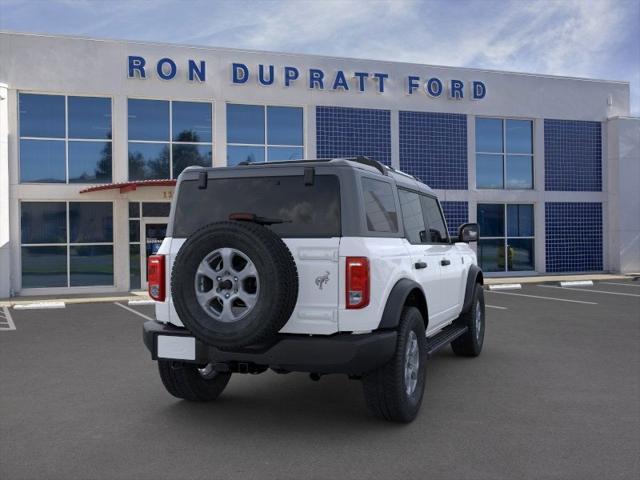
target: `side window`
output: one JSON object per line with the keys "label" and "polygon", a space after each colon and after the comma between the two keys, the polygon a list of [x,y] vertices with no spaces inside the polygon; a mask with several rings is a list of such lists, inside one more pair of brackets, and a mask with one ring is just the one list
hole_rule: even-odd
{"label": "side window", "polygon": [[405,234],[410,243],[415,244],[426,243],[427,238],[425,225],[420,198],[420,196],[416,193],[401,189],[398,189]]}
{"label": "side window", "polygon": [[367,225],[368,230],[373,232],[390,233],[396,233],[398,230],[397,213],[392,189],[391,185],[385,182],[366,178],[362,178],[362,182],[364,202]]}
{"label": "side window", "polygon": [[428,229],[427,240],[430,243],[449,243],[448,235],[445,222],[442,215],[440,208],[436,199],[434,198],[422,195],[421,197],[422,207],[426,224]]}

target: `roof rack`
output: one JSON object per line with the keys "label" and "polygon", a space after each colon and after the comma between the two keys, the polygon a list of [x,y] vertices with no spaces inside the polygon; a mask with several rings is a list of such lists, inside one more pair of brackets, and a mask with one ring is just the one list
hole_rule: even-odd
{"label": "roof rack", "polygon": [[361,156],[349,157],[341,157],[317,159],[292,160],[288,160],[265,162],[255,163],[244,161],[237,164],[239,166],[255,166],[279,164],[304,163],[309,164],[323,162],[330,162],[336,160],[344,160],[362,164],[377,169],[381,174],[386,175],[388,171],[410,178],[418,180],[416,176],[403,172],[369,157],[360,155]]}

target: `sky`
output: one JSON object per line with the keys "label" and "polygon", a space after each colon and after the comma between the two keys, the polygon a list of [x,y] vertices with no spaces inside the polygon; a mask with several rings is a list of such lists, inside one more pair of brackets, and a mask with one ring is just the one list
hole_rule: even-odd
{"label": "sky", "polygon": [[58,34],[238,48],[386,60],[626,81],[631,82],[631,115],[640,116],[640,0],[294,0],[290,1],[262,0],[0,0],[0,30]]}

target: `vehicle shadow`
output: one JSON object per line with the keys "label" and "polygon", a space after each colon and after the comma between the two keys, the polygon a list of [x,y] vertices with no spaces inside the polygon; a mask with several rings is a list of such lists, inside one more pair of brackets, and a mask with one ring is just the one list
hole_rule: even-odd
{"label": "vehicle shadow", "polygon": [[[291,433],[334,431],[339,427],[342,433],[398,429],[407,428],[406,424],[390,423],[374,417],[367,410],[363,396],[361,381],[350,380],[344,375],[324,375],[319,382],[311,382],[306,374],[296,373],[281,375],[268,372],[258,376],[238,375],[233,377],[224,393],[214,402],[197,403],[173,399],[155,412],[161,422],[186,431],[209,428],[221,435],[227,430],[234,433],[246,429],[263,434],[275,431]],[[448,381],[441,366],[456,363],[457,359],[453,355],[441,354],[429,360],[428,378],[422,412],[411,426],[428,419],[427,407],[430,391],[436,391]]]}

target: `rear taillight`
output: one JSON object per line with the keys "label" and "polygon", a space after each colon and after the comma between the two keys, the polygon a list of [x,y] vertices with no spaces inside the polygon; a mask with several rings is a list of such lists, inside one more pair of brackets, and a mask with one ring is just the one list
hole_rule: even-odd
{"label": "rear taillight", "polygon": [[153,300],[161,302],[165,300],[165,255],[153,255],[148,258],[147,276],[148,286],[148,293]]}
{"label": "rear taillight", "polygon": [[366,307],[369,303],[370,297],[370,285],[369,262],[366,257],[346,257],[346,309],[358,309]]}

